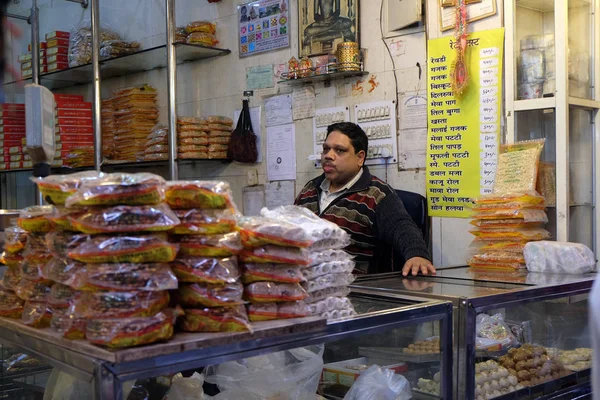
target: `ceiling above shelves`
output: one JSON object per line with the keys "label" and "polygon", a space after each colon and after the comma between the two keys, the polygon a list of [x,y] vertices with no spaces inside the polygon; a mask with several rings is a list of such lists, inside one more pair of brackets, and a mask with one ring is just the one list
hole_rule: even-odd
{"label": "ceiling above shelves", "polygon": [[[101,61],[100,65],[101,79],[108,79],[166,67],[167,65],[166,45],[162,45],[143,50],[133,54]],[[91,83],[93,78],[93,71],[92,64],[84,65],[64,70],[47,73],[40,76],[40,84],[51,90],[62,89],[77,85]],[[231,50],[214,48],[190,44],[179,43],[175,45],[177,64],[205,59],[229,54]],[[5,83],[5,92],[18,92],[26,84],[31,83],[31,79]]]}
{"label": "ceiling above shelves", "polygon": [[[554,0],[516,0],[516,6],[526,8],[537,11],[542,12],[554,12]],[[590,7],[590,0],[560,0],[563,1],[568,1],[568,8],[586,7]]]}

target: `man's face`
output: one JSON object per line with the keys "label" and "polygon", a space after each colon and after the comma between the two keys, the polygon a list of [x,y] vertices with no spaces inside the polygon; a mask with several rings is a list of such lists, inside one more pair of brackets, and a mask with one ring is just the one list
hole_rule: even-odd
{"label": "man's face", "polygon": [[355,177],[364,163],[366,153],[362,150],[356,153],[349,137],[338,131],[334,131],[329,134],[323,146],[323,151],[321,157],[321,161],[323,170],[327,179],[337,186],[342,186]]}

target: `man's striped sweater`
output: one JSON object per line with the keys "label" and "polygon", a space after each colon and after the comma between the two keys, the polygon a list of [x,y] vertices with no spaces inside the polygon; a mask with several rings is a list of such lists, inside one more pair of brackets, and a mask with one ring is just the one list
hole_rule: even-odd
{"label": "man's striped sweater", "polygon": [[321,192],[320,187],[325,178],[324,174],[308,182],[296,199],[295,204],[309,209],[321,217],[337,224],[351,235],[351,244],[345,250],[354,255],[359,271],[367,273],[376,273],[400,270],[406,260],[416,256],[431,259],[421,232],[406,211],[400,199],[389,185],[370,174],[368,168],[364,166],[362,175],[358,182],[345,193],[336,199],[324,210],[320,210],[319,199]]}

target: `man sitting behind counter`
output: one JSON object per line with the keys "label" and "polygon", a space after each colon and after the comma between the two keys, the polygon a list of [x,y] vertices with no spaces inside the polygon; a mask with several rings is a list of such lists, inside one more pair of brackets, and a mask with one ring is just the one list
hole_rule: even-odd
{"label": "man sitting behind counter", "polygon": [[330,125],[327,130],[327,137],[323,145],[321,161],[324,174],[308,182],[296,199],[295,204],[309,209],[321,217],[338,225],[351,235],[351,244],[345,250],[355,256],[356,268],[360,273],[372,273],[389,272],[399,269],[397,257],[402,257],[405,261],[402,267],[402,275],[435,274],[435,269],[430,260],[430,254],[421,232],[406,211],[402,202],[393,189],[386,183],[371,174],[364,164],[368,147],[368,139],[364,131],[356,124],[345,122]]}

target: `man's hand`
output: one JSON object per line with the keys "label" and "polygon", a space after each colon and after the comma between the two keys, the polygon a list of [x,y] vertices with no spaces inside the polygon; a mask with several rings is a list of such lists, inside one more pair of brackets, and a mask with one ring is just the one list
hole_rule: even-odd
{"label": "man's hand", "polygon": [[420,271],[424,275],[435,275],[436,271],[435,267],[431,263],[430,261],[424,258],[420,257],[412,257],[406,261],[402,269],[403,276],[408,276],[411,272],[413,276],[418,275]]}

